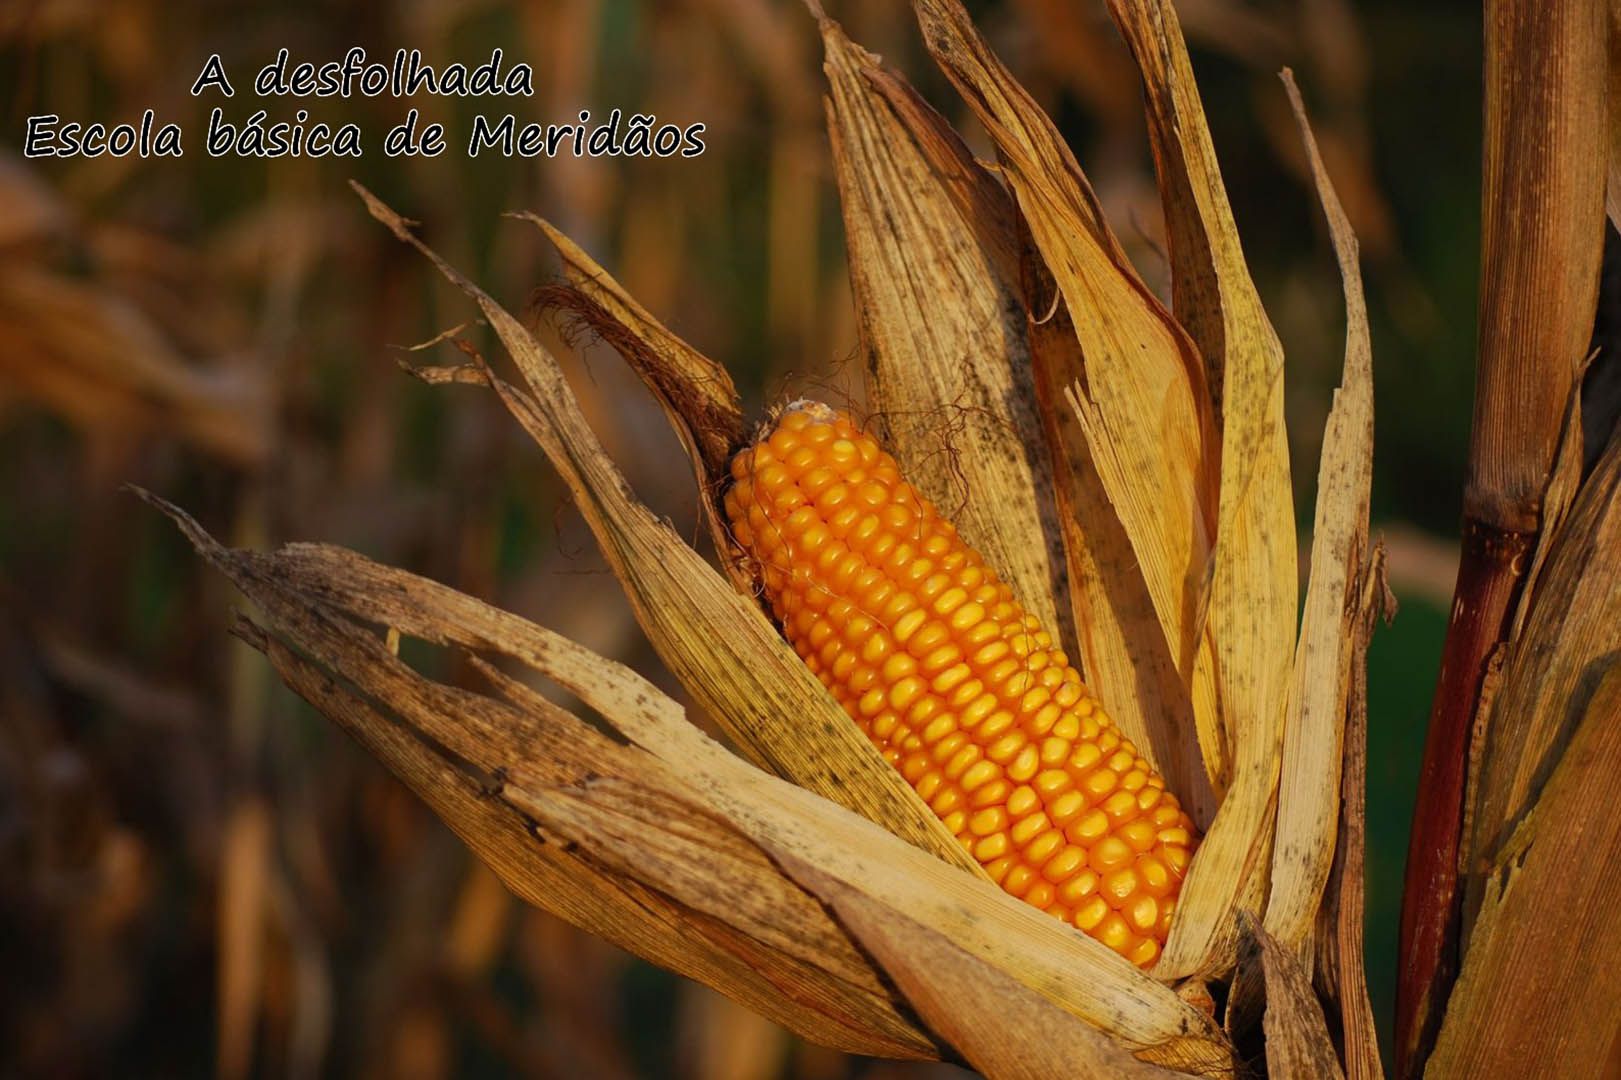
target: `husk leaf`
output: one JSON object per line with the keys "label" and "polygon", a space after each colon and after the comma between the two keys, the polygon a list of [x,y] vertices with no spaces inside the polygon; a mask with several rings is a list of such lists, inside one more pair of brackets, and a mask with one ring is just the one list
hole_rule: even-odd
{"label": "husk leaf", "polygon": [[1386,583],[1385,556],[1382,544],[1375,545],[1360,575],[1358,612],[1352,656],[1350,689],[1343,746],[1339,831],[1325,900],[1318,914],[1316,981],[1327,1004],[1337,1010],[1345,1071],[1349,1080],[1383,1080],[1384,1072],[1378,1033],[1368,992],[1364,957],[1367,742],[1368,711],[1367,650],[1377,618],[1394,616],[1397,604]]}
{"label": "husk leaf", "polygon": [[476,302],[528,382],[532,397],[492,378],[491,383],[557,468],[630,600],[640,625],[670,670],[745,753],[773,771],[861,813],[958,868],[984,873],[899,774],[886,763],[751,600],[735,591],[690,547],[636,499],[590,429],[555,360],[519,321],[414,236],[404,220],[356,183],[370,213],[425,256],[452,282]]}
{"label": "husk leaf", "polygon": [[1329,1035],[1320,1005],[1313,991],[1310,976],[1294,951],[1274,938],[1247,914],[1242,921],[1255,938],[1265,982],[1266,1003],[1263,1024],[1268,1075],[1271,1080],[1335,1080],[1344,1074]]}
{"label": "husk leaf", "polygon": [[693,457],[710,474],[724,475],[727,464],[744,439],[745,425],[738,393],[727,369],[682,340],[642,306],[614,278],[569,237],[546,220],[528,211],[508,215],[535,224],[558,251],[568,286],[543,288],[536,297],[543,307],[560,308],[572,314],[617,349],[658,398]]}
{"label": "husk leaf", "polygon": [[[636,950],[707,981],[815,1039],[909,1058],[933,1055],[943,1047],[912,1015],[954,1031],[983,1020],[985,978],[999,988],[999,1007],[1043,1017],[1047,1039],[1079,1055],[1073,1066],[1101,1076],[1114,1066],[1133,1067],[1124,1050],[1165,1066],[1219,1076],[1232,1071],[1231,1051],[1217,1029],[1169,990],[1090,939],[978,878],[958,873],[849,811],[750,766],[690,725],[679,706],[638,675],[543,628],[437,584],[325,545],[298,544],[269,555],[223,550],[180,512],[165,506],[208,560],[234,581],[299,653],[255,635],[294,686],[384,754],[520,894]],[[364,623],[519,664],[572,692],[631,743],[615,744],[488,662],[476,662],[496,691],[495,697],[435,683],[409,668]],[[1033,1045],[1006,1062],[983,1055],[1013,1052],[1013,1045],[982,1035],[957,1048],[991,1075],[1036,1075],[1049,1049]],[[920,971],[942,973],[915,1002],[899,996]]]}
{"label": "husk leaf", "polygon": [[1054,461],[1055,490],[1069,566],[1070,598],[1086,680],[1122,731],[1153,761],[1202,829],[1208,827],[1217,806],[1195,735],[1192,697],[1172,657],[1131,544],[1098,475],[1078,416],[1064,404],[1064,389],[1085,375],[1081,350],[1069,312],[1038,254],[1028,246],[1023,263],[1025,292],[1032,310],[1046,313],[1029,319],[1028,334],[1048,445]]}
{"label": "husk leaf", "polygon": [[1339,792],[1324,779],[1341,775],[1352,662],[1359,634],[1361,576],[1367,560],[1369,507],[1372,475],[1373,407],[1370,334],[1361,283],[1357,241],[1324,168],[1291,73],[1285,70],[1284,81],[1306,146],[1310,167],[1326,214],[1343,281],[1347,318],[1346,347],[1342,385],[1335,393],[1326,425],[1320,462],[1310,572],[1285,723],[1271,887],[1263,924],[1283,946],[1294,950],[1310,969],[1309,939],[1333,864],[1340,817]]}
{"label": "husk leaf", "polygon": [[1084,376],[1079,342],[1062,301],[1033,246],[1009,193],[943,125],[942,118],[896,75],[876,66],[863,71],[868,85],[881,94],[965,222],[971,226],[983,252],[1005,282],[1020,282],[1040,433],[1034,445],[1046,444],[1067,580],[1067,605],[1060,597],[1059,623],[1073,630],[1077,654],[1085,678],[1119,728],[1161,772],[1202,827],[1214,815],[1215,803],[1194,734],[1191,700],[1170,653],[1132,548],[1097,476],[1079,422],[1064,400],[1064,389]]}
{"label": "husk leaf", "polygon": [[1227,778],[1226,740],[1219,734],[1203,602],[1215,510],[1217,450],[1202,366],[1194,345],[1135,273],[1105,221],[1088,182],[1051,122],[993,54],[956,0],[916,0],[914,7],[931,54],[990,133],[1022,215],[1072,319],[1084,361],[1084,378],[1065,388],[1101,482],[1128,536],[1178,672],[1192,688],[1199,740],[1214,789],[1221,791]]}
{"label": "husk leaf", "polygon": [[933,170],[934,179],[951,199],[961,219],[972,229],[986,257],[992,260],[1005,283],[1020,281],[1020,249],[1014,201],[1003,182],[975,156],[943,116],[894,70],[875,65],[862,72],[873,91],[881,95],[898,120],[906,127],[913,145]]}
{"label": "husk leaf", "polygon": [[575,242],[546,220],[527,211],[510,215],[535,224],[559,252],[566,283],[540,288],[535,299],[542,309],[563,313],[616,349],[656,397],[689,455],[699,493],[698,510],[726,575],[738,591],[752,593],[753,578],[738,565],[737,554],[712,496],[724,478],[731,457],[745,441],[745,424],[736,387],[726,369],[678,337],[649,312]]}
{"label": "husk leaf", "polygon": [[[828,81],[827,122],[841,202],[868,401],[880,437],[906,467],[908,479],[949,516],[966,540],[984,555],[1029,612],[1066,644],[1075,638],[1057,598],[1066,595],[1063,547],[1051,498],[1051,463],[1043,452],[1018,285],[1003,278],[993,256],[984,250],[932,161],[968,158],[956,134],[936,115],[914,108],[909,127],[871,77],[880,70],[877,58],[849,40],[837,23],[823,17],[820,22]],[[890,93],[905,93],[899,78],[889,75]],[[926,152],[927,142],[949,144]]]}
{"label": "husk leaf", "polygon": [[[926,1022],[987,1076],[1041,1080],[1056,1076],[1084,1080],[1147,1080],[1185,1075],[1132,1057],[1125,1049],[1085,1023],[1077,1023],[1054,1004],[1032,995],[1004,970],[952,945],[941,945],[927,927],[856,892],[826,881],[817,893],[828,898],[842,921],[856,929],[860,939]],[[963,1008],[966,1002],[1020,1003],[1000,1013],[997,1022],[988,1023],[981,1009]]]}
{"label": "husk leaf", "polygon": [[[626,692],[584,649],[450,590],[334,547],[296,544],[269,556],[221,548],[179,511],[163,505],[211,562],[236,583],[287,641],[246,624],[238,632],[268,656],[287,684],[347,730],[422,797],[520,897],[657,963],[710,984],[813,1039],[848,1049],[910,1057],[937,1057],[941,1047],[914,1022],[816,902],[784,880],[760,851],[704,809],[704,799],[644,751],[615,743],[568,712],[534,695],[508,702],[433,683],[402,663],[373,631],[352,620],[399,619],[395,627],[439,643],[548,656],[599,684],[602,695]],[[627,791],[661,812],[650,826],[611,820],[606,804]],[[701,865],[658,857],[679,842],[705,851]],[[594,805],[600,812],[589,830],[578,824]],[[626,832],[637,846],[626,867]]]}
{"label": "husk leaf", "polygon": [[1163,962],[1170,973],[1214,973],[1230,966],[1238,942],[1234,913],[1265,896],[1285,708],[1296,625],[1297,554],[1283,404],[1283,352],[1247,270],[1176,13],[1164,0],[1111,0],[1110,9],[1141,71],[1171,255],[1175,311],[1203,356],[1221,430],[1219,499],[1208,598],[1219,707],[1231,773],[1221,808],[1204,841]]}

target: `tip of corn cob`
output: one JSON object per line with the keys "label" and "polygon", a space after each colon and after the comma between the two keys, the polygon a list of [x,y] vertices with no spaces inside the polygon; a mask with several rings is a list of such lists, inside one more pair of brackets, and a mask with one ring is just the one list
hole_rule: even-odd
{"label": "tip of corn cob", "polygon": [[736,542],[757,563],[766,597],[795,650],[874,743],[1002,888],[1076,927],[1142,967],[1154,963],[1166,939],[1180,886],[1197,839],[1193,824],[1154,769],[1115,728],[1062,652],[948,521],[902,477],[895,460],[847,416],[822,403],[803,399],[786,405],[754,444],[735,455],[724,505]]}

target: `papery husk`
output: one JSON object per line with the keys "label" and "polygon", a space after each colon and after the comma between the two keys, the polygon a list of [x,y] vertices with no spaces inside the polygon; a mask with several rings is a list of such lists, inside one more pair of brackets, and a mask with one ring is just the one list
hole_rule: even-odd
{"label": "papery husk", "polygon": [[1296,606],[1296,549],[1283,404],[1283,353],[1245,262],[1176,12],[1165,0],[1110,0],[1110,12],[1130,48],[1141,74],[1171,257],[1174,311],[1204,359],[1212,410],[1221,431],[1220,497],[1208,603],[1219,671],[1218,690],[1229,754],[1235,763],[1249,749],[1264,766],[1264,749],[1277,740],[1288,673],[1286,651],[1293,643]]}
{"label": "papery husk", "polygon": [[[1233,968],[1238,939],[1236,913],[1264,905],[1271,873],[1276,792],[1296,633],[1296,554],[1283,407],[1282,352],[1245,266],[1175,14],[1165,3],[1120,1],[1110,6],[1143,75],[1171,247],[1179,324],[1158,303],[1121,253],[1079,168],[1047,119],[995,58],[954,0],[916,0],[927,46],[996,142],[1006,177],[1079,341],[1079,370],[1065,389],[1086,453],[1054,443],[1061,462],[1089,460],[1130,544],[1182,680],[1188,685],[1203,764],[1221,805],[1189,873],[1170,939],[1156,969],[1162,976],[1219,975]],[[1289,900],[1291,936],[1302,940],[1309,931],[1332,858],[1336,789],[1319,778],[1304,815],[1313,851]],[[1340,603],[1329,613],[1335,581],[1325,580],[1306,653],[1331,634],[1340,671],[1348,654],[1346,576],[1357,561],[1341,551]],[[1325,751],[1299,767],[1336,764],[1348,680],[1342,674],[1328,688],[1334,729],[1305,743]],[[1044,362],[1066,362],[1055,335],[1033,330],[1040,382]],[[1218,450],[1211,392],[1219,387],[1221,430]],[[1049,421],[1049,435],[1063,441],[1064,426]],[[1340,517],[1356,519],[1355,499]]]}
{"label": "papery husk", "polygon": [[692,458],[708,475],[723,476],[731,457],[745,439],[745,426],[738,393],[728,370],[680,338],[641,305],[613,277],[562,231],[536,214],[520,212],[509,216],[535,224],[558,251],[567,285],[542,288],[535,299],[545,309],[559,309],[571,315],[616,348],[659,399]]}
{"label": "papery husk", "polygon": [[1249,916],[1241,919],[1242,928],[1254,934],[1265,982],[1266,1003],[1263,1021],[1268,1080],[1342,1080],[1344,1073],[1329,1034],[1320,1004],[1312,989],[1311,977],[1295,951],[1277,940]]}
{"label": "papery husk", "polygon": [[1070,596],[1086,679],[1121,730],[1154,762],[1201,829],[1207,828],[1216,811],[1216,800],[1199,751],[1190,692],[1177,669],[1127,535],[1113,508],[1095,466],[1078,416],[1065,405],[1064,390],[1084,374],[1080,345],[1069,312],[1033,246],[1023,260],[1025,294],[1042,315],[1031,315],[1028,332],[1048,445],[1053,457],[1057,500],[1069,564]]}
{"label": "papery husk", "polygon": [[[1348,314],[1343,384],[1335,393],[1323,440],[1309,578],[1285,716],[1270,876],[1263,926],[1259,929],[1260,971],[1240,965],[1229,999],[1228,1028],[1250,1022],[1265,996],[1264,1027],[1270,1073],[1287,1076],[1341,1075],[1342,1064],[1328,1035],[1323,1006],[1331,1007],[1345,1050],[1344,1069],[1360,1079],[1383,1076],[1362,961],[1363,790],[1366,717],[1366,651],[1376,613],[1387,607],[1382,557],[1369,559],[1368,536],[1373,436],[1371,346],[1355,237],[1321,159],[1293,74],[1286,69],[1283,76],[1339,264]],[[1312,992],[1313,965],[1321,956],[1322,1003]]]}
{"label": "papery husk", "polygon": [[[1535,545],[1516,574],[1522,585],[1512,610],[1508,633],[1489,661],[1500,661],[1507,643],[1519,641],[1535,603],[1542,577],[1585,479],[1586,427],[1583,391],[1575,388],[1571,395],[1563,430],[1542,502],[1542,528]],[[1592,465],[1595,469],[1608,438],[1599,443]],[[1480,780],[1472,758],[1470,776],[1472,784]],[[1486,694],[1482,689],[1480,714],[1485,714]],[[1466,818],[1474,809],[1472,797],[1466,807]],[[1477,754],[1484,746],[1475,746],[1470,749]]]}
{"label": "papery husk", "polygon": [[[1109,11],[1133,55],[1142,79],[1151,142],[1166,220],[1175,315],[1198,346],[1208,374],[1207,382],[1218,424],[1225,420],[1223,404],[1229,385],[1229,353],[1249,369],[1230,376],[1245,382],[1245,408],[1254,411],[1268,404],[1264,389],[1282,376],[1283,351],[1254,287],[1243,255],[1175,9],[1163,0],[1109,0]],[[1236,436],[1259,441],[1252,431],[1223,432],[1224,462]],[[1253,460],[1243,466],[1260,468]]]}
{"label": "papery husk", "polygon": [[1310,167],[1326,214],[1343,281],[1347,323],[1344,372],[1328,416],[1321,450],[1310,571],[1285,721],[1270,892],[1264,918],[1265,929],[1284,946],[1294,950],[1310,975],[1312,954],[1310,939],[1332,867],[1341,818],[1339,792],[1324,779],[1341,775],[1352,665],[1360,634],[1362,577],[1368,557],[1368,521],[1372,479],[1373,405],[1371,346],[1356,238],[1324,168],[1293,76],[1286,68],[1283,78],[1306,146]]}
{"label": "papery husk", "polygon": [[1218,795],[1228,779],[1227,742],[1218,727],[1210,643],[1204,632],[1204,600],[1215,517],[1218,449],[1202,365],[1195,346],[1134,271],[1102,215],[1094,193],[1051,122],[992,53],[956,0],[918,0],[913,4],[929,50],[989,132],[1024,220],[1073,322],[1084,360],[1084,373],[1065,389],[1099,477],[1129,540],[1179,674],[1190,685],[1205,768]]}
{"label": "papery husk", "polygon": [[[812,900],[783,880],[763,855],[701,809],[704,801],[645,752],[616,744],[565,710],[544,700],[502,701],[432,683],[401,662],[374,633],[349,620],[380,617],[422,627],[435,640],[474,640],[461,624],[494,613],[469,598],[338,549],[306,544],[269,557],[220,549],[184,518],[179,518],[203,553],[247,592],[286,640],[248,626],[241,632],[266,654],[287,684],[347,730],[412,788],[520,897],[664,966],[711,984],[816,1041],[860,1052],[927,1058],[940,1054],[939,1044],[917,1028]],[[631,802],[662,811],[634,855],[648,871],[641,877],[625,871],[626,823],[638,819]],[[478,619],[497,639],[510,642],[529,624],[508,616]],[[580,818],[600,809],[594,794],[619,817],[591,823],[601,834],[580,836]],[[680,844],[700,847],[705,859],[685,872],[669,852]],[[565,662],[581,660],[578,648],[540,633],[539,648],[557,647]],[[555,811],[537,817],[532,791],[555,793]],[[762,908],[785,922],[779,933],[760,926]],[[789,931],[801,938],[796,948],[786,948]]]}
{"label": "papery husk", "polygon": [[[983,254],[1003,282],[1019,282],[1040,430],[1029,445],[1045,445],[1068,588],[1059,602],[1058,624],[1074,634],[1078,661],[1087,682],[1117,726],[1159,770],[1202,828],[1215,813],[1215,803],[1194,733],[1191,698],[1171,656],[1131,545],[1099,481],[1078,419],[1065,401],[1065,389],[1084,376],[1079,342],[1065,308],[1005,187],[971,156],[934,111],[900,77],[879,67],[865,69],[866,82],[882,97],[932,171],[932,182],[941,187],[974,233]],[[1038,492],[1049,476],[1038,472]]]}
{"label": "papery husk", "polygon": [[1343,744],[1339,831],[1324,901],[1318,913],[1316,983],[1327,1006],[1336,1012],[1345,1073],[1350,1080],[1384,1080],[1384,1071],[1378,1032],[1369,996],[1365,966],[1365,910],[1364,887],[1366,835],[1367,732],[1368,724],[1367,650],[1377,619],[1394,617],[1397,603],[1386,582],[1386,558],[1382,541],[1374,546],[1359,579],[1359,596]]}
{"label": "papery husk", "polygon": [[765,617],[757,603],[734,590],[664,522],[638,502],[588,426],[555,360],[522,324],[414,236],[405,221],[358,184],[354,184],[373,216],[429,259],[442,274],[476,302],[524,376],[533,395],[520,394],[499,380],[489,380],[556,467],[631,601],[639,623],[672,673],[748,756],[774,772],[861,813],[954,866],[982,876],[981,869],[895,769],[887,764]]}
{"label": "papery husk", "polygon": [[[637,674],[532,623],[444,587],[329,545],[296,544],[268,555],[222,549],[178,510],[165,506],[201,552],[262,610],[272,633],[245,624],[241,634],[268,654],[288,683],[353,733],[415,788],[519,895],[632,950],[714,986],[815,1040],[861,1052],[918,1058],[947,1053],[944,1032],[967,1060],[990,1075],[1049,1076],[1062,1055],[1077,1076],[1166,1075],[1143,1062],[1209,1075],[1231,1075],[1232,1051],[1213,1024],[1164,986],[1089,938],[978,878],[957,872],[855,814],[749,765],[695,728],[678,705]],[[437,684],[408,667],[371,626],[471,651],[493,694]],[[510,673],[522,668],[567,689],[630,743],[609,740]],[[986,986],[996,988],[998,1008],[1029,1016],[1030,1025],[983,1032]]]}
{"label": "papery husk", "polygon": [[[1069,620],[1063,543],[1051,499],[1052,471],[1042,441],[1017,282],[1005,279],[992,254],[981,247],[970,221],[1007,219],[1006,195],[993,185],[970,189],[977,202],[1002,201],[1004,207],[959,206],[933,161],[957,162],[959,176],[976,167],[954,130],[918,100],[904,119],[872,78],[881,71],[876,57],[851,42],[836,22],[823,17],[820,22],[828,81],[827,122],[843,217],[871,422],[919,490],[946,514],[1010,587],[1021,604],[1068,649],[1075,639]],[[907,95],[909,87],[892,74],[885,79],[889,95]]]}
{"label": "papery husk", "polygon": [[913,145],[932,168],[933,179],[950,198],[961,219],[971,228],[985,256],[992,262],[1004,284],[1021,282],[1021,248],[1015,203],[1006,186],[988,166],[978,159],[934,107],[895,71],[881,66],[866,68],[863,74],[873,91],[881,95],[898,121],[905,127]]}
{"label": "papery husk", "polygon": [[746,440],[746,427],[737,390],[727,370],[676,335],[632,297],[619,282],[564,233],[536,214],[521,212],[510,216],[536,225],[560,255],[565,282],[540,288],[535,298],[542,310],[561,313],[615,348],[658,400],[689,457],[699,493],[698,510],[725,573],[737,591],[753,594],[753,575],[742,568],[714,495],[726,478],[730,459]]}
{"label": "papery husk", "polygon": [[[1109,6],[1141,72],[1171,255],[1175,314],[1199,348],[1221,436],[1219,498],[1207,599],[1220,724],[1230,771],[1220,811],[1203,841],[1161,963],[1167,973],[1212,974],[1229,968],[1238,942],[1234,914],[1265,896],[1297,609],[1297,555],[1283,403],[1283,351],[1247,270],[1176,13],[1164,0],[1112,0]],[[1314,814],[1331,836],[1336,813],[1320,775],[1337,775],[1337,749],[1332,772],[1317,775]],[[1302,887],[1291,922],[1308,928],[1322,881]],[[1335,682],[1335,731],[1343,714],[1345,679]],[[1342,602],[1318,617],[1338,626],[1350,606]],[[1327,860],[1311,871],[1326,879]]]}

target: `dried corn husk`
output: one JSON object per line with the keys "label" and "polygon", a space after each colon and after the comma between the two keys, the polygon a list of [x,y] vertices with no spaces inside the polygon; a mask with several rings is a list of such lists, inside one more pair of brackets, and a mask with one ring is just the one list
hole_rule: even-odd
{"label": "dried corn husk", "polygon": [[558,251],[567,283],[542,288],[536,298],[543,308],[563,312],[615,347],[657,398],[687,452],[700,495],[699,514],[721,559],[722,569],[737,590],[746,594],[752,591],[751,579],[736,563],[722,517],[715,510],[714,494],[726,475],[727,462],[744,440],[745,425],[737,391],[728,371],[670,331],[569,237],[537,215],[521,212],[512,216],[535,224]]}
{"label": "dried corn husk", "polygon": [[1069,566],[1070,596],[1085,675],[1111,716],[1160,769],[1202,829],[1208,827],[1217,806],[1196,737],[1192,697],[1171,654],[1127,534],[1097,473],[1079,417],[1064,402],[1065,389],[1083,376],[1081,350],[1068,309],[1035,251],[1029,251],[1024,261],[1024,287],[1034,309],[1046,314],[1031,317],[1028,331],[1047,440],[1054,463],[1056,495]]}
{"label": "dried corn husk", "polygon": [[[1213,795],[1222,794],[1231,772],[1216,699],[1211,644],[1205,632],[1205,599],[1215,512],[1218,446],[1202,367],[1195,346],[1131,267],[1102,213],[1091,187],[1050,121],[990,50],[956,0],[921,0],[913,5],[931,53],[991,135],[1026,226],[1055,289],[1040,309],[1029,294],[1026,305],[1044,321],[1056,313],[1053,297],[1061,297],[1080,351],[1044,348],[1042,382],[1062,383],[1063,402],[1047,392],[1049,411],[1068,405],[1078,423],[1048,421],[1049,430],[1080,435],[1086,446],[1055,446],[1053,452],[1071,460],[1070,478],[1086,483],[1088,461],[1124,532],[1179,678],[1188,687],[1202,761]],[[1108,623],[1091,635],[1077,611],[1078,634],[1106,652],[1102,668],[1132,654]],[[1070,554],[1078,572],[1120,565],[1107,548]],[[1118,616],[1131,617],[1133,589],[1125,588],[1116,611],[1090,613],[1118,625]],[[1196,815],[1205,819],[1214,800],[1195,785],[1185,789]],[[1072,481],[1068,506],[1078,512],[1101,509]],[[1081,531],[1107,536],[1109,527],[1081,519]],[[1180,719],[1174,695],[1155,690],[1155,697],[1172,702],[1172,716]],[[1178,762],[1167,760],[1167,776],[1185,776]],[[1138,654],[1152,656],[1158,646],[1141,646]]]}
{"label": "dried corn husk", "polygon": [[1220,885],[1193,888],[1164,961],[1172,971],[1212,971],[1227,966],[1237,941],[1233,915],[1242,906],[1260,906],[1268,864],[1296,608],[1296,549],[1283,409],[1283,354],[1245,265],[1175,11],[1162,0],[1120,0],[1109,8],[1141,70],[1173,265],[1173,291],[1177,316],[1200,348],[1221,432],[1219,500],[1207,598],[1221,728],[1230,765],[1227,793],[1193,875]]}
{"label": "dried corn husk", "polygon": [[[1195,686],[1196,709],[1210,682],[1201,603],[1215,521],[1216,455],[1209,403],[1195,347],[1131,268],[1103,217],[1091,188],[1053,126],[992,53],[955,0],[919,0],[914,5],[930,51],[990,133],[1003,159],[1003,170],[1036,245],[1072,318],[1084,357],[1084,380],[1066,388],[1103,486],[1128,534],[1178,672]],[[1218,792],[1226,781],[1223,741],[1201,728],[1200,742]]]}
{"label": "dried corn husk", "polygon": [[363,188],[356,186],[372,215],[421,252],[450,280],[476,301],[531,386],[532,397],[492,379],[492,383],[562,475],[612,567],[625,586],[642,627],[673,672],[746,753],[778,773],[868,815],[945,860],[977,874],[978,868],[905,782],[886,764],[765,618],[758,606],[731,589],[701,557],[635,498],[589,428],[554,359],[519,321],[415,238],[403,220]]}
{"label": "dried corn husk", "polygon": [[[994,565],[1028,611],[1066,643],[1075,640],[1056,598],[1066,595],[1063,547],[1051,499],[1052,471],[1042,446],[1018,285],[1001,277],[993,252],[983,249],[969,220],[1007,221],[1006,195],[993,185],[972,189],[979,203],[1001,201],[1005,207],[964,207],[973,216],[965,219],[933,162],[958,159],[964,172],[974,168],[954,131],[922,107],[912,109],[908,124],[872,80],[879,70],[877,59],[848,40],[836,23],[821,19],[829,85],[828,126],[843,213],[868,395],[878,433],[907,468],[909,479],[953,520],[964,537]],[[892,94],[906,89],[891,77]],[[925,142],[946,143],[926,151]]]}
{"label": "dried corn husk", "polygon": [[1307,148],[1310,166],[1327,216],[1342,275],[1348,317],[1343,383],[1335,393],[1323,440],[1308,587],[1297,646],[1283,738],[1277,831],[1265,927],[1283,946],[1295,949],[1310,968],[1309,939],[1332,867],[1340,817],[1338,799],[1324,796],[1323,777],[1340,775],[1353,657],[1360,635],[1359,598],[1368,551],[1368,521],[1372,474],[1373,400],[1370,339],[1355,238],[1318,155],[1297,87],[1286,69],[1285,81]]}
{"label": "dried corn husk", "polygon": [[1344,1076],[1309,976],[1296,954],[1246,916],[1242,921],[1245,930],[1254,933],[1264,975],[1267,1002],[1264,1022],[1268,1076],[1286,1080],[1337,1080]]}
{"label": "dried corn husk", "polygon": [[[1232,1069],[1231,1051],[1212,1022],[1099,944],[972,876],[958,872],[828,801],[751,767],[690,725],[679,706],[633,672],[540,627],[434,583],[325,545],[297,544],[269,556],[223,549],[180,512],[161,503],[209,560],[236,583],[268,620],[272,633],[245,623],[240,632],[275,661],[284,678],[384,757],[522,896],[661,962],[703,979],[821,1042],[894,1056],[930,1057],[943,1050],[931,1027],[955,1028],[972,1010],[951,982],[977,1002],[987,980],[1043,1021],[1050,1045],[1032,1051],[1030,1076],[1060,1048],[1100,1078],[1113,1069],[1140,1070],[1125,1049],[1152,1063],[1218,1075]],[[472,651],[493,692],[484,694],[435,683],[409,668],[368,625]],[[514,663],[569,690],[632,744],[615,744],[502,670]],[[1003,1037],[990,1033],[955,1044],[975,1063],[988,1068]],[[941,974],[923,986],[905,975],[908,966]]]}

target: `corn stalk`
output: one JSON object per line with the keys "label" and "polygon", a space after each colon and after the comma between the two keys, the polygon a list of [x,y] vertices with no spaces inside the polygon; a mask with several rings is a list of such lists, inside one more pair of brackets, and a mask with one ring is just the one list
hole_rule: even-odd
{"label": "corn stalk", "polygon": [[[1607,14],[1598,0],[1487,0],[1481,285],[1476,400],[1464,505],[1462,558],[1423,759],[1424,786],[1415,812],[1403,906],[1396,1034],[1400,1075],[1418,1076],[1440,1028],[1467,939],[1465,881],[1484,872],[1474,835],[1485,827],[1495,849],[1504,819],[1499,782],[1479,772],[1484,761],[1524,750],[1510,733],[1520,725],[1507,706],[1516,677],[1511,657],[1541,645],[1523,632],[1525,613],[1559,585],[1536,575],[1558,540],[1560,524],[1580,481],[1581,422],[1577,387],[1593,330],[1605,212],[1607,85]],[[1486,799],[1488,820],[1472,820]]]}

